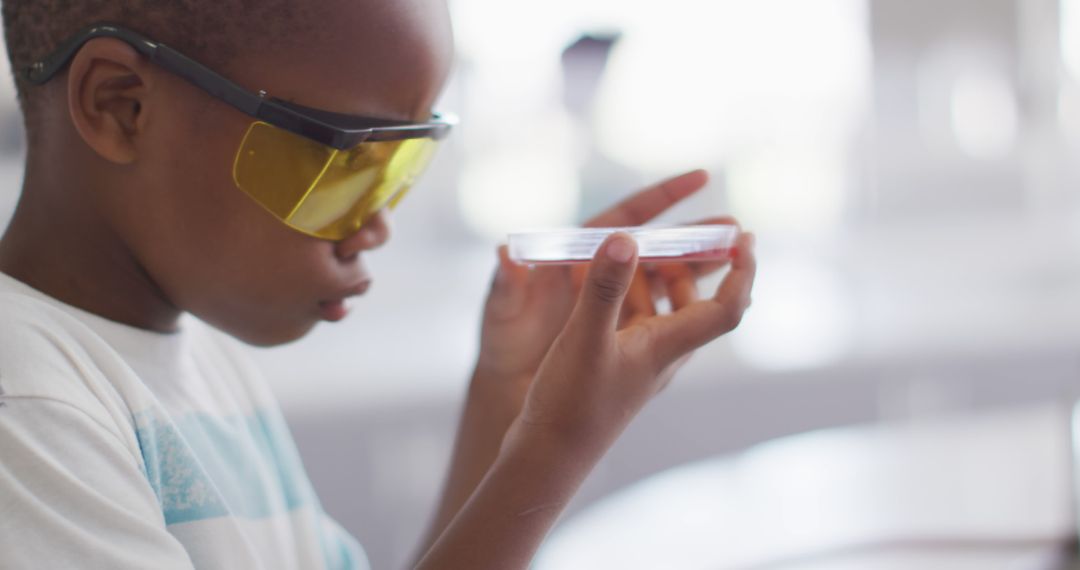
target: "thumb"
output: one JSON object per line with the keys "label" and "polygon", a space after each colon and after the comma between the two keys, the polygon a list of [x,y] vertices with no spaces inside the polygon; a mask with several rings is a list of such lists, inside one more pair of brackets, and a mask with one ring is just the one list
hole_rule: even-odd
{"label": "thumb", "polygon": [[581,291],[577,306],[571,319],[570,324],[577,332],[598,335],[611,333],[615,331],[623,302],[632,282],[637,263],[637,246],[632,237],[625,233],[620,232],[608,237],[598,249],[591,263]]}

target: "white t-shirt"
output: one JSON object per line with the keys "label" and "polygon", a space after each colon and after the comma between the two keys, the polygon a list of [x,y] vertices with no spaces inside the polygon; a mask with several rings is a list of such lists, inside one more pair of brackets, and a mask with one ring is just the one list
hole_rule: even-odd
{"label": "white t-shirt", "polygon": [[64,304],[0,273],[0,564],[1,568],[204,569],[269,569],[368,568],[359,545],[321,510],[274,398],[239,343],[193,318],[185,318],[179,333],[159,334],[119,324]]}

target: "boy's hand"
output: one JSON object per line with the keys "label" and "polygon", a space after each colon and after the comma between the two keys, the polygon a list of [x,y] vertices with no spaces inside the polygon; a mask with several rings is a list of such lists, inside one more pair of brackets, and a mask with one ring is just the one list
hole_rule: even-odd
{"label": "boy's hand", "polygon": [[636,305],[629,299],[637,265],[637,246],[628,234],[616,234],[604,242],[590,265],[579,298],[566,325],[543,360],[518,419],[517,431],[539,431],[577,446],[583,445],[601,454],[651,397],[666,385],[674,373],[695,349],[736,328],[749,305],[755,270],[752,234],[742,234],[737,242],[730,270],[713,296],[699,301],[693,288],[694,276],[687,275],[670,284],[672,313],[657,316],[650,305]]}
{"label": "boy's hand", "polygon": [[[542,266],[531,269],[514,264],[508,259],[505,248],[500,248],[498,270],[485,307],[480,354],[460,423],[454,452],[442,499],[424,544],[430,544],[442,531],[472,493],[498,454],[508,427],[519,417],[527,393],[545,356],[567,324],[588,270],[587,266]],[[655,300],[668,296],[673,305],[681,307],[697,297],[696,278],[718,270],[727,263],[672,263],[638,270],[621,312],[626,323],[641,315],[655,315]],[[703,187],[707,181],[706,172],[698,170],[676,177],[641,191],[589,221],[586,225],[597,227],[637,226],[647,222]],[[696,223],[735,224],[732,218],[711,218]]]}
{"label": "boy's hand", "polygon": [[[587,268],[583,266],[539,266],[532,269],[510,262],[505,246],[499,249],[499,265],[485,306],[480,351],[474,382],[494,384],[518,405],[552,343],[567,323]],[[705,172],[700,170],[684,174],[643,190],[586,223],[590,227],[618,227],[644,224],[703,187],[707,180]],[[674,263],[638,271],[626,303],[628,312],[655,312],[654,302],[661,298],[696,294],[695,278],[719,270],[724,264],[692,264]],[[697,224],[735,224],[731,217],[704,219]]]}
{"label": "boy's hand", "polygon": [[627,234],[616,234],[604,242],[592,261],[569,319],[544,357],[523,405],[494,459],[471,494],[434,534],[430,546],[417,568],[527,568],[537,548],[590,471],[642,406],[670,380],[672,374],[694,349],[735,328],[749,304],[755,265],[750,234],[739,236],[730,271],[712,298],[698,300],[692,290],[693,276],[680,277],[671,289],[673,313],[659,316],[650,309],[637,309],[629,298],[637,266],[636,244]]}

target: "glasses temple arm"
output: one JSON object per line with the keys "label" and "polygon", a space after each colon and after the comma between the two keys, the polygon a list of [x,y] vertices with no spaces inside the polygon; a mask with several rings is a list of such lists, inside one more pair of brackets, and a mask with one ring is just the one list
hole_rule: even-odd
{"label": "glasses temple arm", "polygon": [[194,60],[163,44],[152,41],[138,34],[117,26],[106,24],[99,24],[88,28],[60,46],[57,50],[24,70],[23,77],[33,85],[45,84],[64,68],[86,42],[101,37],[109,37],[123,41],[155,63],[185,79],[197,87],[250,115],[257,115],[264,100],[260,94],[256,94],[241,87]]}

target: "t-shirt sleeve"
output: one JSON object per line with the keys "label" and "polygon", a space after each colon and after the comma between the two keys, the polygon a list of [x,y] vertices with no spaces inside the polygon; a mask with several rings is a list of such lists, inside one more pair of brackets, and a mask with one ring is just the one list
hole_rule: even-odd
{"label": "t-shirt sleeve", "polygon": [[0,394],[0,565],[4,568],[32,568],[189,569],[193,566],[184,548],[166,529],[160,507],[140,465],[114,431],[74,405],[59,399]]}

